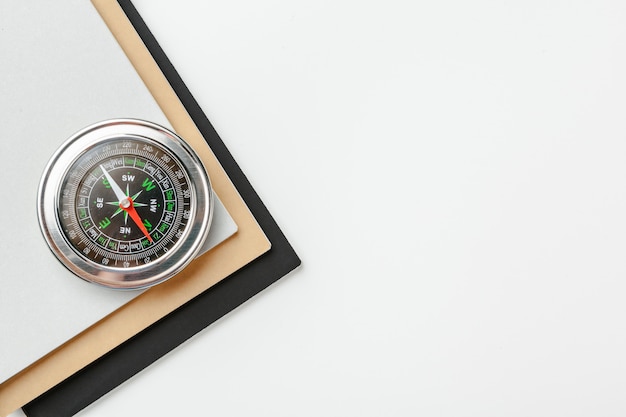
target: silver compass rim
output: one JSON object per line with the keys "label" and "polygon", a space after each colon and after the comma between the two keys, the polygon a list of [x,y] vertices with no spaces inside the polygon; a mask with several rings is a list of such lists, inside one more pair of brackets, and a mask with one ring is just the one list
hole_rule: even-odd
{"label": "silver compass rim", "polygon": [[[120,118],[101,121],[88,126],[68,138],[57,150],[50,159],[43,172],[38,191],[37,212],[41,231],[50,249],[60,262],[75,275],[84,280],[104,287],[123,290],[145,289],[165,281],[177,274],[193,260],[202,247],[208,236],[213,216],[214,197],[207,171],[197,154],[180,136],[168,129],[155,123],[139,119]],[[119,268],[98,264],[79,255],[67,239],[59,224],[58,202],[61,184],[71,166],[90,148],[110,140],[124,137],[136,138],[155,142],[171,152],[177,157],[189,175],[193,205],[189,222],[182,237],[168,253],[147,264],[125,268]]]}

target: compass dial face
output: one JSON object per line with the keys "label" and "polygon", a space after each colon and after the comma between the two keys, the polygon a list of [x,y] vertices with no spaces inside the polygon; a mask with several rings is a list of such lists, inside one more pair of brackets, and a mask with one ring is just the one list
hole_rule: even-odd
{"label": "compass dial face", "polygon": [[60,148],[48,164],[40,185],[38,209],[42,231],[53,252],[65,266],[77,275],[89,281],[113,288],[145,288],[169,278],[191,261],[206,239],[212,215],[212,196],[207,175],[199,159],[185,142],[167,129],[148,122],[124,119],[100,123],[77,133]]}
{"label": "compass dial face", "polygon": [[[70,169],[60,190],[59,207],[61,228],[71,246],[86,259],[105,265],[127,268],[153,262],[173,248],[184,233],[192,211],[190,181],[180,161],[163,147],[139,139],[121,138],[106,142],[91,149],[79,158]],[[122,190],[124,198],[119,199],[114,190],[116,186]],[[127,201],[128,207],[122,205]]]}

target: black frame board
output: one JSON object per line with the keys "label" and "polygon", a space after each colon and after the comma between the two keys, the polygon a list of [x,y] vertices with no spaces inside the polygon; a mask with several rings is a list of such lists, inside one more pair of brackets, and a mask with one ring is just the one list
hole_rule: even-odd
{"label": "black frame board", "polygon": [[24,406],[23,410],[28,417],[72,416],[156,361],[163,356],[300,265],[300,259],[259,197],[171,63],[130,0],[117,0],[120,5],[213,151],[271,243],[272,247],[269,251],[163,318],[81,370]]}

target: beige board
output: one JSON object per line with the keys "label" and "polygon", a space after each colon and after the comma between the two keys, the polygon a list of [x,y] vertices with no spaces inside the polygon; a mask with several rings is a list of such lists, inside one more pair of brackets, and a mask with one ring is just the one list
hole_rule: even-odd
{"label": "beige board", "polygon": [[199,155],[207,167],[214,189],[238,226],[236,234],[195,261],[180,274],[168,281],[145,292],[0,385],[0,416],[5,416],[27,403],[177,308],[269,250],[270,243],[202,136],[196,126],[116,0],[92,0],[94,5],[177,133],[186,139]]}

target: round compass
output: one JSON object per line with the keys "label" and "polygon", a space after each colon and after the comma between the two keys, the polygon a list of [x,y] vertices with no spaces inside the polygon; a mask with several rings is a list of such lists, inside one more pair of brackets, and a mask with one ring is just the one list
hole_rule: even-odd
{"label": "round compass", "polygon": [[144,121],[129,119],[118,119],[101,122],[88,127],[69,138],[52,157],[45,170],[39,187],[38,204],[39,221],[44,236],[53,253],[72,272],[85,280],[111,288],[132,289],[145,288],[166,280],[184,268],[197,254],[207,237],[213,212],[213,198],[209,180],[201,161],[190,147],[178,136],[164,127]]}

